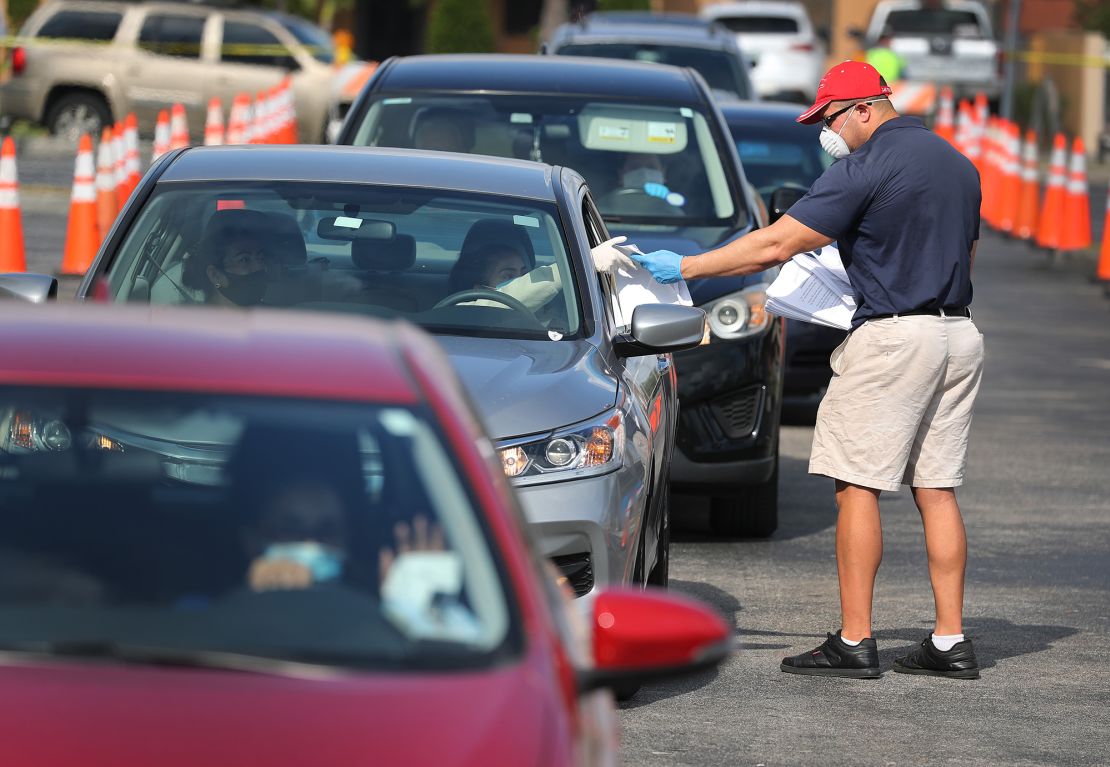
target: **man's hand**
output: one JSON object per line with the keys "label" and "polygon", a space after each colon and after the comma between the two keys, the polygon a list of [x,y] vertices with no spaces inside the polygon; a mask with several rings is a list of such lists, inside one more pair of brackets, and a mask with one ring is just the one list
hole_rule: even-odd
{"label": "man's hand", "polygon": [[427,518],[418,514],[414,519],[411,528],[406,522],[397,522],[394,526],[394,548],[382,547],[379,551],[379,574],[381,582],[384,583],[393,564],[398,557],[412,551],[421,552],[448,551],[443,530],[438,524],[429,524]]}
{"label": "man's hand", "polygon": [[681,267],[683,257],[669,250],[658,250],[645,254],[631,254],[632,259],[651,272],[655,280],[663,284],[670,284],[682,280]]}
{"label": "man's hand", "polygon": [[280,590],[294,590],[307,589],[313,585],[313,576],[311,570],[303,564],[287,559],[274,559],[258,558],[251,564],[248,575],[248,581],[252,590],[258,592]]}
{"label": "man's hand", "polygon": [[634,262],[620,249],[616,246],[623,244],[628,239],[624,236],[617,236],[591,249],[591,255],[595,268],[599,272],[610,272],[622,267],[631,268],[635,266]]}

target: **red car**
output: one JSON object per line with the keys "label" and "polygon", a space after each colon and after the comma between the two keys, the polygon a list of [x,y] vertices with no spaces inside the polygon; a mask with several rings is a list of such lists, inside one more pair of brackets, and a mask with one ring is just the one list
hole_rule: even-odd
{"label": "red car", "polygon": [[0,304],[0,634],[0,721],[4,722],[3,761],[13,765],[314,765],[569,765],[613,762],[617,742],[611,688],[716,664],[729,652],[729,629],[718,616],[695,603],[648,591],[602,591],[588,604],[570,602],[527,541],[522,518],[502,471],[449,366],[430,340],[408,325],[329,316],[90,306],[47,308]]}

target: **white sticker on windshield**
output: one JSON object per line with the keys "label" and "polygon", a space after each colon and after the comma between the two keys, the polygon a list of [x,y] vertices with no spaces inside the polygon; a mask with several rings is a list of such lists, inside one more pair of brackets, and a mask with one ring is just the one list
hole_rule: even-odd
{"label": "white sticker on windshield", "polygon": [[362,219],[343,216],[336,216],[334,224],[337,227],[353,229],[359,229],[362,223]]}
{"label": "white sticker on windshield", "polygon": [[514,124],[531,124],[533,121],[533,116],[529,113],[517,113],[513,112],[510,117],[510,122]]}
{"label": "white sticker on windshield", "polygon": [[679,109],[679,111],[681,116],[687,118],[693,118],[693,111],[689,108],[683,107]]}
{"label": "white sticker on windshield", "polygon": [[409,104],[413,101],[411,97],[396,97],[392,98],[387,98],[382,101],[383,105],[392,105]]}
{"label": "white sticker on windshield", "polygon": [[647,132],[648,141],[652,143],[657,143],[674,144],[677,139],[677,124],[670,122],[659,122],[649,121]]}
{"label": "white sticker on windshield", "polygon": [[548,333],[549,338],[553,341],[557,341],[562,340],[563,334],[557,331],[553,330],[549,330]]}
{"label": "white sticker on windshield", "polygon": [[598,134],[599,138],[609,140],[628,141],[630,138],[630,130],[628,126],[620,125],[600,125],[598,128]]}
{"label": "white sticker on windshield", "polygon": [[526,216],[514,215],[513,220],[515,224],[535,228],[539,228],[540,224],[537,218]]}

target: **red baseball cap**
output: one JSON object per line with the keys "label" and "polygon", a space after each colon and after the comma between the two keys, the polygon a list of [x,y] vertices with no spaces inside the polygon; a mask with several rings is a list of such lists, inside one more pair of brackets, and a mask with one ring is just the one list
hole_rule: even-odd
{"label": "red baseball cap", "polygon": [[818,122],[822,111],[830,102],[858,99],[864,99],[890,95],[892,90],[876,69],[867,63],[849,60],[836,65],[826,72],[819,84],[814,104],[795,120],[799,123],[810,124]]}

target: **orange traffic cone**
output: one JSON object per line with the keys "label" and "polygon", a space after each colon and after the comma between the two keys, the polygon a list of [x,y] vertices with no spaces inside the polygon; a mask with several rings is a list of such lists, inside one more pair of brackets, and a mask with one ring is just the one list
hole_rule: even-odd
{"label": "orange traffic cone", "polygon": [[207,111],[205,129],[205,135],[204,142],[205,146],[218,146],[224,144],[224,129],[222,107],[221,102],[219,98],[213,97],[209,102]]}
{"label": "orange traffic cone", "polygon": [[1096,279],[1103,281],[1110,281],[1110,186],[1108,186],[1106,211],[1104,220],[1103,235],[1098,265],[1096,275]]}
{"label": "orange traffic cone", "polygon": [[129,196],[128,192],[126,162],[126,155],[123,124],[117,123],[113,127],[111,146],[113,154],[113,169],[117,206],[117,210],[122,210]]}
{"label": "orange traffic cone", "polygon": [[934,130],[938,135],[955,145],[954,104],[954,96],[951,88],[946,86],[941,89],[937,118]]}
{"label": "orange traffic cone", "polygon": [[975,141],[979,146],[975,156],[979,159],[975,162],[982,176],[985,169],[985,149],[986,133],[990,119],[988,102],[984,93],[980,92],[975,95],[973,113],[974,123],[976,127],[976,136]]}
{"label": "orange traffic cone", "polygon": [[187,117],[183,105],[177,103],[172,106],[170,126],[171,126],[170,145],[169,149],[175,149],[187,147],[190,143],[189,132],[187,122]]}
{"label": "orange traffic cone", "polygon": [[82,134],[79,142],[63,260],[60,271],[64,275],[79,275],[85,273],[95,258],[99,240],[96,219],[96,197],[92,143],[88,134]]}
{"label": "orange traffic cone", "polygon": [[1036,133],[1031,129],[1026,131],[1022,152],[1021,189],[1019,196],[1018,209],[1013,232],[1016,236],[1024,240],[1029,240],[1037,230],[1037,206],[1039,195],[1038,173],[1037,138]]}
{"label": "orange traffic cone", "polygon": [[1018,126],[1012,122],[1008,122],[1004,142],[1002,177],[998,213],[998,226],[1004,233],[1013,233],[1016,223],[1021,195],[1021,141]]}
{"label": "orange traffic cone", "polygon": [[98,243],[103,241],[114,221],[119,209],[115,186],[114,159],[114,154],[112,150],[113,131],[107,127],[103,130],[100,144],[97,150],[96,189],[96,202],[97,224],[99,236]]}
{"label": "orange traffic cone", "polygon": [[1074,140],[1070,162],[1070,170],[1064,198],[1063,227],[1059,246],[1061,250],[1079,250],[1091,246],[1091,229],[1089,191],[1087,178],[1085,149],[1083,139],[1077,136]]}
{"label": "orange traffic cone", "polygon": [[128,198],[137,186],[141,178],[141,164],[137,126],[137,120],[134,113],[129,113],[125,119],[124,125],[125,169],[127,177],[127,184]]}
{"label": "orange traffic cone", "polygon": [[233,101],[229,117],[226,138],[227,143],[234,145],[246,143],[246,132],[250,115],[250,98],[245,94],[238,94]]}
{"label": "orange traffic cone", "polygon": [[270,95],[269,91],[261,91],[256,94],[253,113],[252,143],[263,144],[271,143],[270,124],[270,114],[271,108]]}
{"label": "orange traffic cone", "polygon": [[1064,222],[1064,199],[1066,148],[1064,135],[1058,132],[1054,138],[1049,174],[1041,209],[1035,242],[1040,247],[1055,250],[1060,247],[1062,229]]}
{"label": "orange traffic cone", "polygon": [[26,263],[22,222],[18,191],[18,179],[15,143],[10,136],[4,138],[0,150],[0,272],[26,272]]}
{"label": "orange traffic cone", "polygon": [[981,218],[992,227],[996,225],[995,216],[997,191],[997,145],[996,141],[997,129],[997,120],[993,117],[989,117],[983,136],[982,145],[982,159],[981,182],[982,189],[981,212]]}
{"label": "orange traffic cone", "polygon": [[285,133],[285,143],[294,144],[299,142],[294,93],[291,79],[287,77],[283,82],[282,99],[283,108],[282,111],[284,121]]}
{"label": "orange traffic cone", "polygon": [[166,110],[160,110],[157,120],[151,162],[152,164],[163,154],[170,150],[170,127],[169,116]]}

